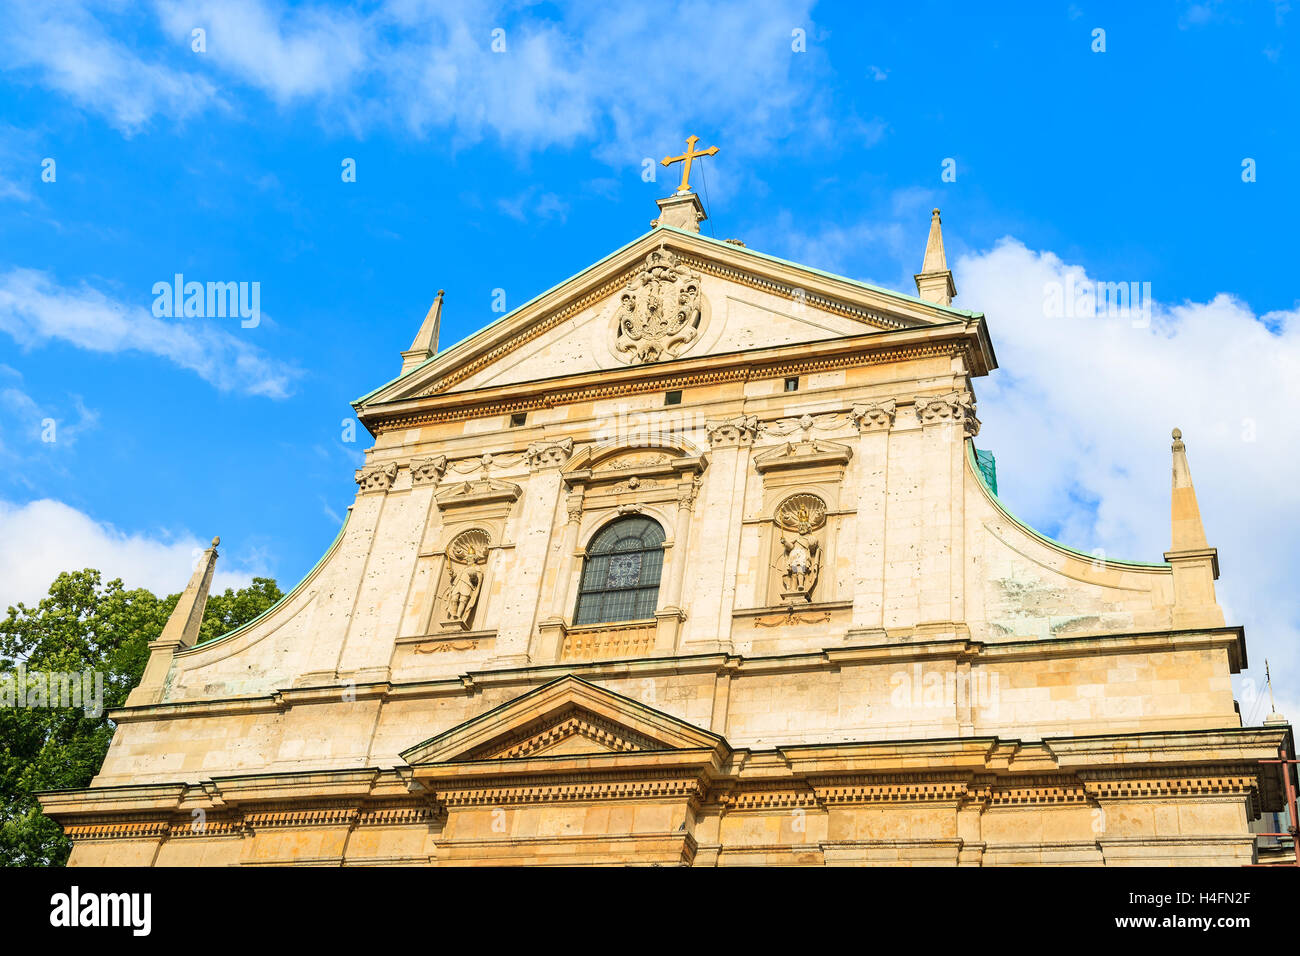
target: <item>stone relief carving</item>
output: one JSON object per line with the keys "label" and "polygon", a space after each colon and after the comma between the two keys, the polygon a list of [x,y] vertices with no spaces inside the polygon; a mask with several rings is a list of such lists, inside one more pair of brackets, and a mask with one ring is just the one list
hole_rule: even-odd
{"label": "stone relief carving", "polygon": [[525,453],[525,457],[531,470],[538,470],[544,468],[562,466],[570,457],[573,450],[573,438],[565,438],[554,442],[535,442],[530,445]]}
{"label": "stone relief carving", "polygon": [[608,463],[604,463],[596,468],[595,472],[616,472],[667,464],[672,460],[670,455],[659,453],[653,454],[640,454],[622,455]]}
{"label": "stone relief carving", "polygon": [[759,432],[760,426],[756,416],[749,415],[736,417],[723,421],[706,421],[705,428],[710,444],[714,447],[733,446],[752,443]]}
{"label": "stone relief carving", "polygon": [[446,471],[448,462],[445,455],[440,455],[432,458],[420,459],[412,459],[410,466],[413,485],[436,483],[441,480]]}
{"label": "stone relief carving", "polygon": [[679,486],[677,502],[679,508],[689,511],[693,511],[702,486],[702,480],[697,475],[691,481],[689,485],[685,486]]}
{"label": "stone relief carving", "polygon": [[443,627],[468,629],[471,616],[478,601],[483,582],[484,570],[491,542],[487,532],[480,529],[471,529],[458,534],[447,548],[448,570],[448,584],[443,595]]}
{"label": "stone relief carving", "polygon": [[870,403],[855,404],[848,415],[860,432],[887,430],[892,428],[896,415],[896,402],[892,399]]}
{"label": "stone relief carving", "polygon": [[642,268],[627,281],[614,316],[614,350],[616,355],[630,364],[654,362],[678,357],[699,334],[702,318],[701,277],[683,264],[679,258],[661,246],[648,255]]}
{"label": "stone relief carving", "polygon": [[369,466],[356,471],[354,477],[362,493],[381,491],[387,491],[391,486],[398,472],[398,467],[396,463],[391,462],[386,464]]}
{"label": "stone relief carving", "polygon": [[616,483],[611,489],[616,493],[624,493],[649,490],[659,487],[660,483],[652,479],[644,479],[636,476],[632,476],[624,481]]}
{"label": "stone relief carving", "polygon": [[807,436],[813,429],[824,430],[831,430],[839,427],[844,424],[845,418],[839,414],[832,413],[815,416],[808,414],[798,417],[780,419],[767,423],[760,424],[761,430],[766,433],[784,436],[799,432]]}
{"label": "stone relief carving", "polygon": [[470,474],[477,471],[482,471],[482,479],[488,479],[494,468],[513,466],[524,459],[526,453],[520,453],[501,455],[494,455],[487,453],[472,458],[460,459],[452,462],[447,466],[450,470],[462,474]]}
{"label": "stone relief carving", "polygon": [[810,602],[819,577],[822,557],[822,545],[815,532],[826,524],[826,505],[818,496],[804,493],[795,495],[787,499],[777,508],[774,520],[781,532],[779,539],[783,552],[779,559],[779,568],[782,573],[782,598],[787,602]]}
{"label": "stone relief carving", "polygon": [[914,399],[916,415],[922,425],[939,424],[948,422],[961,424],[966,435],[972,437],[978,434],[980,424],[975,415],[975,402],[972,394],[962,389],[940,396],[918,396]]}

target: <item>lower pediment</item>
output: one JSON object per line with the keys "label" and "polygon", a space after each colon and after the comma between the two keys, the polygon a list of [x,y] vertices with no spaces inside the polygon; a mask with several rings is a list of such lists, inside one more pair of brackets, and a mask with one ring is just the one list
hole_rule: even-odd
{"label": "lower pediment", "polygon": [[403,752],[402,757],[413,767],[487,761],[519,761],[540,758],[664,753],[673,751],[710,752],[720,757],[728,748],[723,738],[635,700],[570,675],[544,685]]}

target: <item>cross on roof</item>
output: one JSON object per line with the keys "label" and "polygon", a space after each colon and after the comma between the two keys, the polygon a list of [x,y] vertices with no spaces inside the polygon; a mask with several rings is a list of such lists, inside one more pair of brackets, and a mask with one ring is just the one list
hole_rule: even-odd
{"label": "cross on roof", "polygon": [[675,157],[665,157],[661,162],[665,168],[677,162],[684,162],[681,182],[678,188],[679,193],[689,191],[689,177],[693,159],[704,156],[712,156],[718,152],[718,147],[712,146],[704,150],[696,151],[694,147],[699,140],[698,136],[690,135],[686,141],[686,151],[682,155]]}

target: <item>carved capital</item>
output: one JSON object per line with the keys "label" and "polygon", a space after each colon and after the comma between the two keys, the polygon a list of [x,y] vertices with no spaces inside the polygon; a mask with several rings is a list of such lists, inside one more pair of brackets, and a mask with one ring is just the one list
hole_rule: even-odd
{"label": "carved capital", "polygon": [[530,444],[525,454],[530,470],[536,471],[547,468],[562,466],[571,457],[573,448],[573,438],[565,438],[555,442],[535,442]]}
{"label": "carved capital", "polygon": [[584,495],[581,491],[569,494],[566,498],[566,509],[569,522],[576,523],[580,520],[582,514],[584,502]]}
{"label": "carved capital", "polygon": [[440,481],[446,471],[448,462],[446,456],[441,455],[432,458],[418,459],[411,459],[410,466],[413,485],[434,484]]}
{"label": "carved capital", "polygon": [[960,424],[966,436],[973,437],[978,434],[980,424],[975,415],[975,402],[972,394],[962,389],[940,396],[917,396],[914,401],[917,419],[924,426],[936,424]]}
{"label": "carved capital", "polygon": [[760,427],[757,416],[738,416],[724,421],[705,421],[706,433],[712,447],[726,447],[752,444],[759,431]]}
{"label": "carved capital", "polygon": [[887,431],[893,427],[896,415],[896,402],[892,398],[884,401],[856,404],[850,410],[849,417],[861,433],[876,431]]}
{"label": "carved capital", "polygon": [[382,465],[373,465],[357,470],[354,476],[361,493],[376,492],[386,492],[391,486],[398,472],[398,464],[390,462]]}
{"label": "carved capital", "polygon": [[693,511],[696,502],[702,485],[701,479],[697,476],[692,479],[688,484],[678,485],[678,491],[677,504],[679,509],[687,511]]}

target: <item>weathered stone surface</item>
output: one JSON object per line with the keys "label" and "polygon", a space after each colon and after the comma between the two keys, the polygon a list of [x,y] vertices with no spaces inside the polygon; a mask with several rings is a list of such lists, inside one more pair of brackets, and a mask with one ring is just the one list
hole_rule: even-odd
{"label": "weathered stone surface", "polygon": [[[974,384],[993,364],[983,318],[796,268],[701,236],[658,229],[452,350],[408,365],[409,374],[365,399],[358,412],[376,434],[347,522],[320,565],[272,611],[238,632],[158,658],[149,695],[133,697],[92,788],[43,801],[74,838],[73,864],[396,863],[609,863],[929,865],[1239,863],[1253,859],[1249,819],[1278,798],[1276,782],[1256,761],[1275,755],[1286,728],[1241,728],[1229,684],[1245,653],[1239,630],[1224,626],[1186,472],[1176,461],[1173,565],[1106,560],[1066,548],[1022,525],[989,493],[973,462]],[[664,528],[662,579],[653,617],[579,627],[573,620],[587,546],[612,519],[650,517]],[[612,321],[629,278],[661,247],[702,301],[694,336],[670,322],[663,354],[629,364]],[[637,299],[639,335],[655,312]]]}

